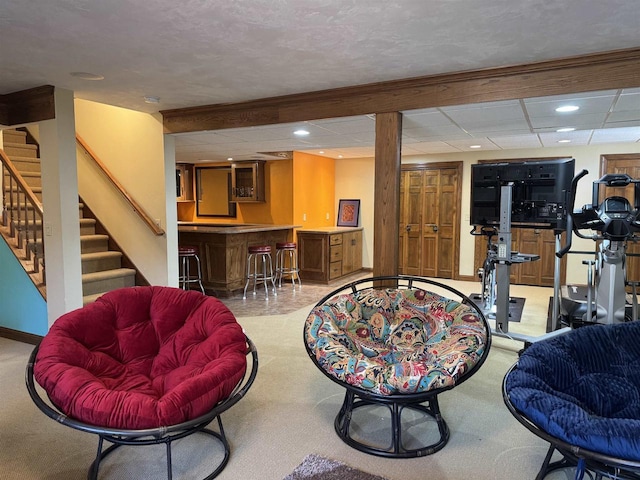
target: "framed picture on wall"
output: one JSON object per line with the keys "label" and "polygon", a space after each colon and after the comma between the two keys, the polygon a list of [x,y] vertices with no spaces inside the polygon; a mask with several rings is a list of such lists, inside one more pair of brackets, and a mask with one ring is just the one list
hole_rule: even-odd
{"label": "framed picture on wall", "polygon": [[358,226],[359,217],[360,201],[359,199],[339,199],[339,208],[337,222],[337,226],[341,226],[354,227]]}

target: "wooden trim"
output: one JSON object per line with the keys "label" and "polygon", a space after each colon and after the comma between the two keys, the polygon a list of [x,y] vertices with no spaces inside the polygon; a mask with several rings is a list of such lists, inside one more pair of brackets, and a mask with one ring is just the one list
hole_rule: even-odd
{"label": "wooden trim", "polygon": [[97,165],[102,171],[108,179],[125,199],[137,214],[152,231],[155,235],[160,236],[165,234],[164,230],[160,228],[146,212],[129,194],[115,177],[110,172],[105,165],[91,149],[85,141],[76,133],[76,141],[85,151],[88,155]]}
{"label": "wooden trim", "polygon": [[54,86],[46,85],[3,95],[0,95],[0,123],[7,126],[11,126],[19,124],[30,123],[53,119],[55,118]]}
{"label": "wooden trim", "polygon": [[41,341],[43,337],[41,336],[24,332],[15,330],[0,326],[0,337],[24,343],[33,345],[37,345]]}
{"label": "wooden trim", "polygon": [[396,111],[553,95],[640,86],[640,47],[532,63],[434,75],[269,98],[244,102],[201,106],[161,111],[165,133],[179,133],[253,126]]}
{"label": "wooden trim", "polygon": [[449,168],[460,166],[460,175],[462,175],[462,166],[463,162],[459,161],[453,161],[449,162],[439,162],[417,163],[404,163],[400,166],[402,171],[423,170]]}
{"label": "wooden trim", "polygon": [[640,153],[631,153],[629,154],[602,154],[600,157],[600,176],[602,176],[608,172],[608,161],[627,160],[636,160],[640,161]]}
{"label": "wooden trim", "polygon": [[373,268],[374,276],[397,275],[399,270],[399,229],[400,213],[399,209],[401,150],[402,122],[402,114],[397,112],[376,115],[374,210],[374,236],[373,243],[374,263]]}

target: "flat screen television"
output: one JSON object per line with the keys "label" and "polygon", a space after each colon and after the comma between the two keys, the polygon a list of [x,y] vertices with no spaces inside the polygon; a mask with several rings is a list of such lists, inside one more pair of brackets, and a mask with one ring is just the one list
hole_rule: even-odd
{"label": "flat screen television", "polygon": [[519,162],[485,163],[472,165],[471,186],[471,207],[470,224],[481,226],[499,226],[501,209],[501,187],[512,183],[511,226],[517,228],[542,228],[558,230],[566,230],[567,210],[573,207],[569,204],[571,196],[571,184],[574,176],[575,162],[574,158],[562,158],[550,160],[527,160]]}

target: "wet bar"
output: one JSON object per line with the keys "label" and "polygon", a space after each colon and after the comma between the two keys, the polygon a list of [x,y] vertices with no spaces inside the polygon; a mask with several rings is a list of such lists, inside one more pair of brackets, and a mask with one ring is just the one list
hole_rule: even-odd
{"label": "wet bar", "polygon": [[228,297],[244,288],[246,271],[247,248],[252,245],[270,245],[272,249],[272,258],[275,263],[275,242],[283,242],[292,241],[294,225],[238,224],[222,224],[179,222],[178,227],[178,239],[179,245],[192,245],[198,247],[202,264],[203,285],[207,294],[222,297]]}

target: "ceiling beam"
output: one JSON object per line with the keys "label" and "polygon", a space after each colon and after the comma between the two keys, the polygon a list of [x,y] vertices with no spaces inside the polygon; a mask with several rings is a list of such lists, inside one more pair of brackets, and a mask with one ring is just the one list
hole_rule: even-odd
{"label": "ceiling beam", "polygon": [[0,95],[0,124],[10,126],[36,122],[53,119],[55,118],[54,87],[49,85],[42,86],[3,95]]}
{"label": "ceiling beam", "polygon": [[201,106],[161,111],[165,133],[181,133],[253,126],[407,110],[494,101],[634,87],[640,86],[640,47],[533,63],[420,77],[290,95],[236,103]]}

